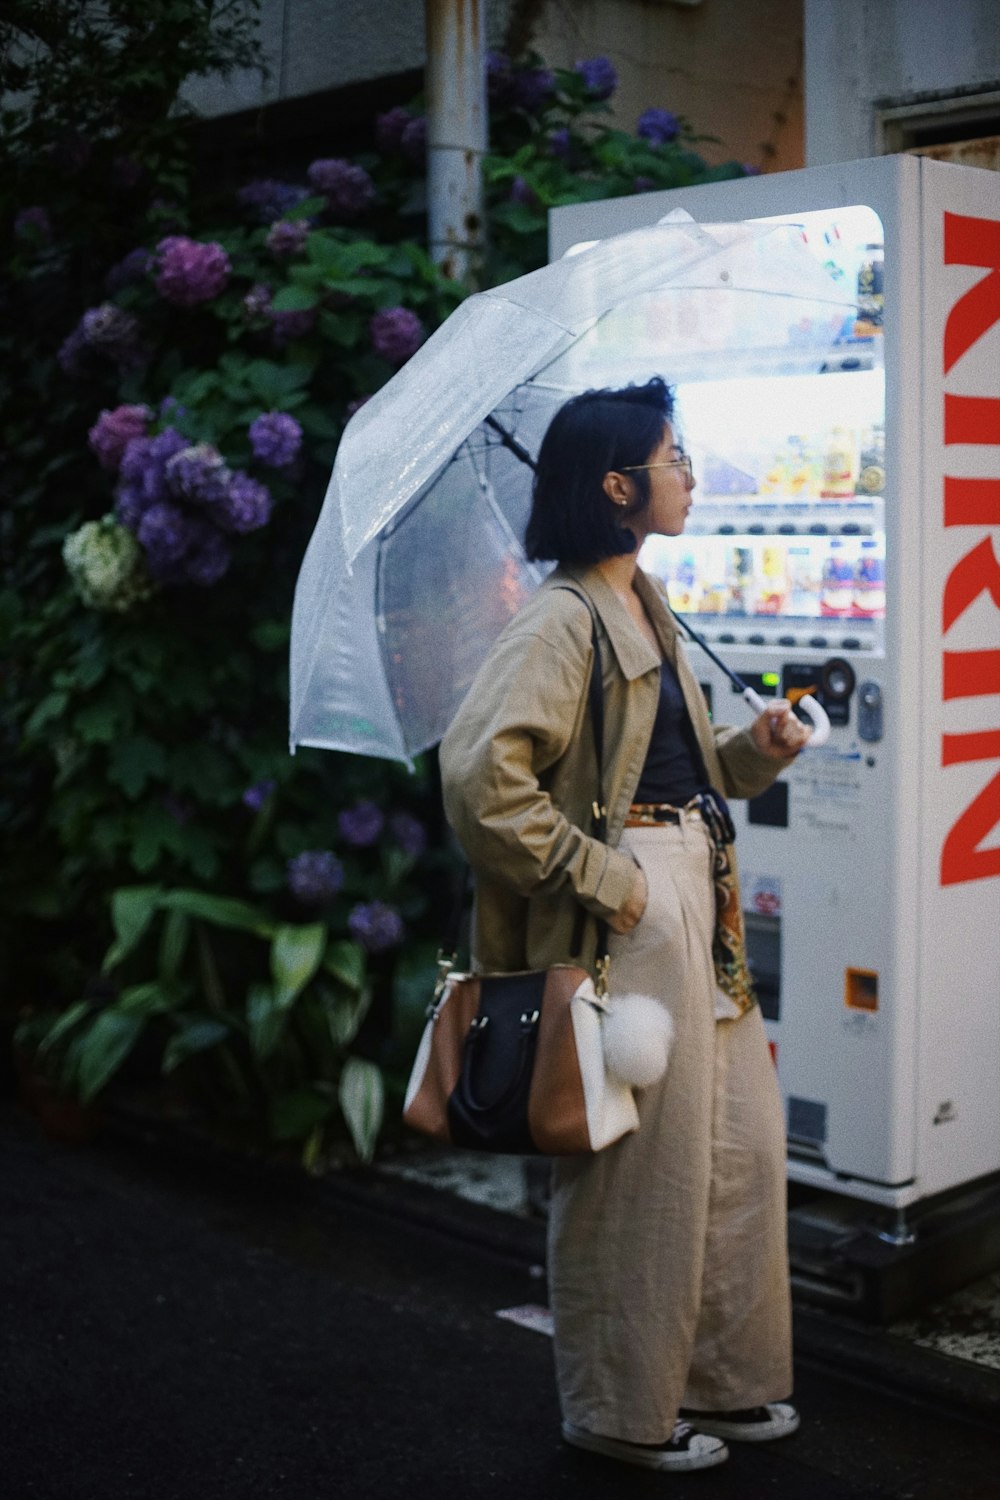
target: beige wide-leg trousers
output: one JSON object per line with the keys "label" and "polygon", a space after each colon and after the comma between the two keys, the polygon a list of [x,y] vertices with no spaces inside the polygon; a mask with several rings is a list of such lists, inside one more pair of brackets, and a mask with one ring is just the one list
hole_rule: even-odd
{"label": "beige wide-leg trousers", "polygon": [[638,1095],[640,1130],[596,1156],[556,1160],[549,1231],[549,1268],[557,1376],[563,1416],[578,1427],[626,1441],[655,1444],[669,1439],[680,1405],[703,1411],[741,1409],[788,1397],[792,1388],[790,1295],[787,1264],[784,1124],[777,1084],[759,1010],[717,1023],[711,946],[715,911],[708,833],[697,815],[685,814],[681,826],[627,828],[623,841],[647,874],[650,895],[646,913],[631,934],[611,938],[611,992],[655,994],[671,1012],[676,1034],[666,1079]]}

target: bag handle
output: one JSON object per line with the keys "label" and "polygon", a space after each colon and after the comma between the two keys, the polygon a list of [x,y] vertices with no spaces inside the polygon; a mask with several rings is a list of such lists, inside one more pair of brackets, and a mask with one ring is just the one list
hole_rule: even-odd
{"label": "bag handle", "polygon": [[[560,590],[570,592],[584,602],[591,616],[591,639],[593,654],[588,689],[588,704],[593,734],[598,778],[598,796],[592,804],[592,830],[594,838],[607,843],[607,809],[603,799],[604,777],[604,707],[603,662],[599,643],[597,617],[593,604],[581,590],[567,585],[556,585]],[[457,959],[462,916],[469,895],[471,880],[471,869],[467,861],[437,960],[438,974],[432,1006],[440,996]],[[599,996],[606,994],[609,959],[607,951],[608,923],[600,918],[597,923],[597,982],[595,987]],[[571,941],[570,957],[576,958],[581,953],[587,914],[586,909],[578,905]]]}

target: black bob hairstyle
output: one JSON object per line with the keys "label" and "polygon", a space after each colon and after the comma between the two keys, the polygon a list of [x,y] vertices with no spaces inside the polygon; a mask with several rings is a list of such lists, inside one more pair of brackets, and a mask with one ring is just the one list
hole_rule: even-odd
{"label": "black bob hairstyle", "polygon": [[[525,534],[526,555],[530,561],[548,560],[586,566],[612,556],[630,553],[635,545],[635,535],[618,521],[620,512],[602,488],[607,472],[645,463],[661,441],[674,412],[674,392],[659,376],[642,385],[587,391],[569,400],[553,417],[539,450],[532,494],[532,507]],[[649,473],[641,470],[633,475],[638,498],[629,513],[640,514],[650,502]]]}

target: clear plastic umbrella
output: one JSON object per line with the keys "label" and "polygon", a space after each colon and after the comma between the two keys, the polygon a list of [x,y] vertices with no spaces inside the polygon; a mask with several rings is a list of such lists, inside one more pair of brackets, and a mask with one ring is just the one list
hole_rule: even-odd
{"label": "clear plastic umbrella", "polygon": [[700,226],[683,214],[660,224],[603,240],[525,277],[469,298],[349,423],[338,451],[329,489],[296,585],[291,644],[291,742],[409,761],[440,739],[492,642],[545,574],[525,560],[522,541],[530,500],[532,457],[554,411],[576,391],[662,376],[672,383],[724,373],[738,354],[742,369],[816,370],[827,357],[854,305],[787,226],[758,223]]}

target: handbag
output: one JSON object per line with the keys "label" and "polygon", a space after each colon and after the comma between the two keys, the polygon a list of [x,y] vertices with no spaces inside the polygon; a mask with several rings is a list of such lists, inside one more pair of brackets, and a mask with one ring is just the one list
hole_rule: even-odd
{"label": "handbag", "polygon": [[[608,997],[607,923],[600,922],[598,932],[597,984],[585,969],[567,962],[541,970],[499,974],[457,973],[454,968],[456,943],[439,954],[437,981],[406,1092],[402,1118],[414,1129],[446,1144],[499,1153],[569,1155],[597,1152],[638,1128],[639,1120],[633,1089],[655,1083],[666,1071],[671,1037],[670,1017],[656,999],[636,995]],[[597,761],[599,794],[603,789],[603,671],[594,610],[584,595],[573,589],[591,611],[593,658],[588,697]],[[594,803],[593,836],[606,840],[606,811],[600,796]],[[572,947],[580,952],[586,912],[580,907]],[[454,926],[457,935],[463,900],[460,896]]]}

